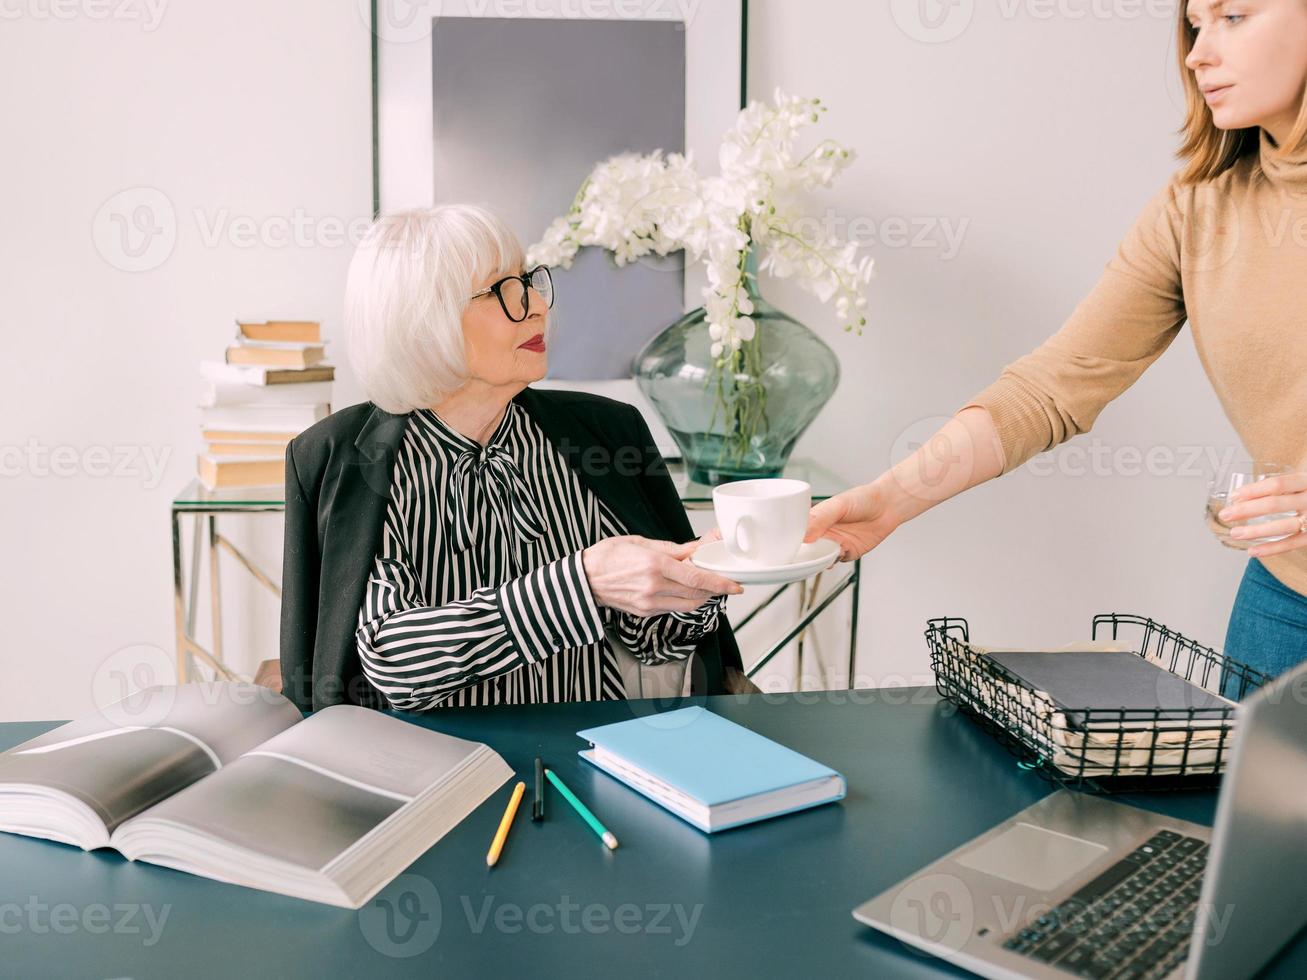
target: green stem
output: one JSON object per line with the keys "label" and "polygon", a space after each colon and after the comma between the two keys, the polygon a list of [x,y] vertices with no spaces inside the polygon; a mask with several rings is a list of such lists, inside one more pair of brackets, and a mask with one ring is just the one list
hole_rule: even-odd
{"label": "green stem", "polygon": [[834,139],[825,139],[811,149],[797,162],[796,167],[801,166],[819,150],[826,146],[832,145],[836,145]]}
{"label": "green stem", "polygon": [[814,248],[800,236],[777,226],[772,226],[771,232],[798,242],[804,249],[815,255],[822,264],[835,275],[841,287],[847,290],[851,288],[840,273],[838,269],[834,266],[822,255],[820,251]]}
{"label": "green stem", "polygon": [[[725,429],[717,460],[719,466],[725,462],[729,451],[736,466],[741,466],[759,430],[768,431],[769,423],[766,412],[766,389],[760,380],[763,370],[760,338],[756,333],[753,338],[715,360],[710,385],[715,385],[714,402],[709,431],[714,431],[719,410],[722,414]],[[753,244],[752,240],[740,254],[738,270],[741,283],[751,278],[747,267]],[[731,307],[728,316],[731,323],[739,315],[738,297]],[[741,216],[739,228],[748,236],[750,228],[748,216]]]}

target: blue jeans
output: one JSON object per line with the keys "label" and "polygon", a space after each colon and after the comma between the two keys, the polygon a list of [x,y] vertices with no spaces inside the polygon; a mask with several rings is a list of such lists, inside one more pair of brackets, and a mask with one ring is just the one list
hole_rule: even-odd
{"label": "blue jeans", "polygon": [[[1225,656],[1274,677],[1307,660],[1307,597],[1288,587],[1272,575],[1258,559],[1252,557],[1248,562],[1230,618],[1223,652]],[[1237,686],[1223,692],[1228,696],[1239,698]]]}

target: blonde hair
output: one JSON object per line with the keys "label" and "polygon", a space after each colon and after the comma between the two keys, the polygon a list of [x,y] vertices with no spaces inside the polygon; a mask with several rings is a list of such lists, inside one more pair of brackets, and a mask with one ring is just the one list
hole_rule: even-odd
{"label": "blonde hair", "polygon": [[[1209,180],[1227,171],[1244,157],[1258,153],[1260,146],[1260,126],[1231,130],[1221,130],[1216,126],[1193,72],[1186,64],[1194,43],[1185,0],[1178,2],[1177,48],[1180,73],[1185,92],[1187,111],[1185,122],[1178,132],[1185,138],[1176,156],[1186,164],[1180,174],[1180,183],[1189,184]],[[1307,90],[1305,88],[1298,116],[1288,138],[1278,152],[1284,157],[1296,157],[1307,154]]]}
{"label": "blonde hair", "polygon": [[437,404],[468,380],[461,319],[475,285],[488,278],[520,272],[525,258],[518,238],[496,214],[478,205],[453,204],[400,211],[380,216],[361,241],[349,266],[344,303],[344,317],[350,360],[369,399],[386,411],[400,415]]}

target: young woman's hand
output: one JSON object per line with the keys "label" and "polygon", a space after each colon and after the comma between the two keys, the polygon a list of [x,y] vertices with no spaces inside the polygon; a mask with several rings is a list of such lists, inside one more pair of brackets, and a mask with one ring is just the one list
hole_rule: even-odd
{"label": "young woman's hand", "polygon": [[816,505],[811,511],[809,528],[805,540],[809,542],[825,537],[836,541],[841,547],[840,560],[848,562],[861,557],[886,539],[896,528],[955,495],[1001,474],[1004,467],[1003,450],[997,429],[987,409],[969,405],[946,422],[930,439],[871,483],[851,489]]}
{"label": "young woman's hand", "polygon": [[1228,524],[1274,514],[1291,514],[1292,516],[1249,526],[1239,526],[1231,529],[1231,537],[1236,540],[1289,535],[1285,540],[1254,546],[1247,551],[1250,556],[1260,558],[1307,547],[1307,473],[1294,473],[1264,479],[1245,485],[1230,495],[1228,506],[1219,513],[1220,520]]}
{"label": "young woman's hand", "polygon": [[897,527],[897,521],[891,516],[882,487],[875,483],[851,488],[812,507],[805,541],[810,542],[827,537],[840,545],[840,561],[849,562],[861,557],[881,543]]}
{"label": "young woman's hand", "polygon": [[738,583],[699,568],[686,560],[702,542],[696,541],[678,544],[635,536],[606,538],[583,551],[581,559],[596,604],[645,618],[669,612],[691,612],[716,595],[738,594],[744,590]]}

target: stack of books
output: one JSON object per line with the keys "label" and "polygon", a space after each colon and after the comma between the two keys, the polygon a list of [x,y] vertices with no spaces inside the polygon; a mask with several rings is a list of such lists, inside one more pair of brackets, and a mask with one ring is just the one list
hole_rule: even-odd
{"label": "stack of books", "polygon": [[198,457],[198,477],[208,489],[283,486],[285,449],[292,438],[329,414],[334,367],[326,363],[320,323],[311,321],[286,321],[248,322],[237,320],[237,336],[222,362],[202,362],[201,372],[208,385],[201,404],[201,426],[206,448]]}

